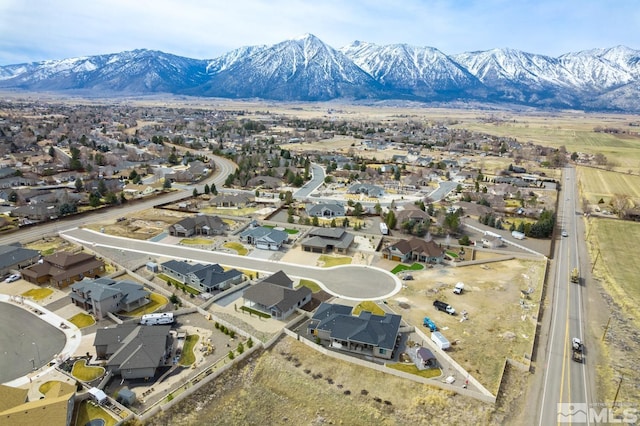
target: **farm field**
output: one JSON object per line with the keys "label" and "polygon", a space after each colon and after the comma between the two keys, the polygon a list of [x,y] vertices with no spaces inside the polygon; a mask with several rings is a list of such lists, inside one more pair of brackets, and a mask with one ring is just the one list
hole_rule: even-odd
{"label": "farm field", "polygon": [[552,116],[545,114],[519,114],[508,112],[478,115],[473,118],[461,118],[455,127],[482,132],[498,136],[513,137],[522,142],[531,142],[545,146],[556,147],[565,146],[568,152],[582,152],[593,153],[600,152],[617,164],[616,170],[627,172],[629,170],[636,174],[640,174],[640,137],[627,134],[596,133],[593,129],[609,127],[624,130],[638,131],[636,127],[632,127],[628,124],[636,121],[638,117],[622,115],[601,115],[578,113],[559,113]]}
{"label": "farm field", "polygon": [[627,195],[633,199],[640,200],[640,176],[588,167],[577,167],[577,179],[581,186],[582,196],[586,198],[590,204],[596,205],[601,198],[606,203],[604,209],[609,209],[608,204],[611,198],[616,194]]}
{"label": "farm field", "polygon": [[587,230],[589,237],[587,242],[592,260],[599,256],[594,269],[594,279],[604,288],[603,296],[607,302],[610,319],[605,339],[603,342],[604,323],[596,329],[600,349],[608,361],[598,369],[600,385],[604,396],[608,400],[612,400],[617,390],[620,374],[625,376],[619,391],[620,400],[637,400],[637,390],[640,386],[640,371],[635,367],[637,363],[637,355],[640,350],[640,285],[638,281],[638,267],[636,258],[632,254],[640,237],[640,223],[613,219],[593,218],[588,221]]}

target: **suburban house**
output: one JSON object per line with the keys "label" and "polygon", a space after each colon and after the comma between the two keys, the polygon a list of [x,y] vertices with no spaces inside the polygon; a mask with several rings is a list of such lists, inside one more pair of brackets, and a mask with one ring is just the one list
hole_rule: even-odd
{"label": "suburban house", "polygon": [[130,183],[125,185],[122,191],[130,198],[141,198],[152,194],[159,190],[151,185],[143,184],[136,184]]}
{"label": "suburban house", "polygon": [[255,202],[255,197],[245,194],[240,194],[220,193],[214,197],[210,200],[210,204],[217,207],[226,208],[231,208],[235,207],[240,208],[245,207],[249,204]]}
{"label": "suburban house", "polygon": [[36,263],[40,257],[39,251],[30,249],[26,249],[18,246],[10,245],[2,245],[0,248],[0,278],[11,273],[11,271],[18,270]]}
{"label": "suburban house", "polygon": [[488,248],[494,249],[503,246],[503,241],[501,236],[497,235],[495,235],[487,234],[482,237],[481,243],[483,247]]}
{"label": "suburban house", "polygon": [[352,352],[384,359],[392,359],[399,335],[401,316],[395,314],[375,315],[368,311],[361,311],[358,317],[351,315],[352,307],[343,305],[322,302],[309,322],[308,329],[309,334],[316,336],[322,342],[328,343],[330,347],[344,351]]}
{"label": "suburban house", "polygon": [[252,226],[240,233],[240,240],[249,244],[253,245],[257,248],[261,249],[278,251],[289,239],[289,235],[283,230],[261,226]]}
{"label": "suburban house", "polygon": [[243,282],[244,278],[243,273],[235,269],[224,270],[224,268],[217,264],[210,264],[206,265],[200,264],[191,264],[187,262],[174,260],[170,260],[161,264],[162,272],[166,275],[180,282],[201,292],[205,292],[210,293],[219,290],[225,290],[232,286]]}
{"label": "suburban house", "polygon": [[293,289],[293,281],[282,271],[280,271],[262,280],[244,291],[244,306],[270,314],[274,319],[283,320],[290,316],[297,308],[300,308],[307,304],[312,299],[312,291],[307,287],[302,286],[297,289]]}
{"label": "suburban house", "polygon": [[385,195],[384,190],[382,187],[375,185],[363,183],[355,184],[348,188],[347,192],[350,194],[363,194],[369,197],[375,198],[379,198]]}
{"label": "suburban house", "polygon": [[306,237],[301,243],[302,249],[307,252],[322,253],[335,252],[343,254],[347,253],[349,248],[355,239],[354,235],[349,233],[342,228],[313,228],[308,233]]}
{"label": "suburban house", "polygon": [[337,203],[317,203],[319,204],[314,204],[306,208],[307,214],[311,217],[329,218],[340,217],[345,216],[345,209],[344,205]]}
{"label": "suburban house", "polygon": [[14,425],[18,426],[27,425],[70,426],[72,422],[75,400],[76,387],[72,384],[60,381],[53,381],[51,387],[44,392],[44,396],[30,401],[28,397],[29,389],[16,388],[0,384],[0,425]]}
{"label": "suburban house", "polygon": [[229,228],[228,226],[219,216],[198,215],[197,216],[185,218],[174,224],[168,227],[168,231],[171,236],[184,237],[189,237],[193,235],[223,235]]}
{"label": "suburban house", "polygon": [[97,320],[103,319],[108,313],[130,312],[149,303],[150,292],[144,289],[142,285],[126,280],[120,281],[116,281],[111,278],[102,278],[92,279],[86,278],[81,281],[71,285],[71,291],[70,296],[73,303],[78,306],[94,315]]}
{"label": "suburban house", "polygon": [[86,277],[99,277],[105,270],[104,262],[87,253],[82,253],[59,252],[42,258],[40,262],[22,270],[23,279],[35,284],[45,284],[60,288],[64,288],[76,281],[81,280]]}
{"label": "suburban house", "polygon": [[157,368],[167,364],[172,342],[170,331],[171,325],[160,325],[148,326],[133,324],[122,324],[114,327],[97,329],[93,345],[94,345],[98,359],[108,359],[106,369],[115,375],[119,375],[124,379],[149,379],[155,376]]}
{"label": "suburban house", "polygon": [[396,214],[397,224],[401,225],[406,222],[411,223],[415,225],[419,224],[422,225],[430,225],[430,216],[426,212],[422,210],[417,206],[413,204],[404,204],[402,210],[397,210]]}
{"label": "suburban house", "polygon": [[414,261],[428,263],[443,263],[445,251],[433,240],[427,241],[415,237],[408,240],[401,240],[394,244],[387,247],[382,250],[383,258],[403,262],[409,262]]}

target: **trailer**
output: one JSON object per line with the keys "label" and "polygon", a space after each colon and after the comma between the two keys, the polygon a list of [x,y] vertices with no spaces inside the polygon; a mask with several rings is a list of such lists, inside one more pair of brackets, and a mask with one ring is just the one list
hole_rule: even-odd
{"label": "trailer", "polygon": [[174,317],[173,313],[157,313],[153,314],[149,314],[143,315],[140,321],[140,325],[149,325],[172,324],[174,321]]}
{"label": "trailer", "polygon": [[450,343],[440,332],[436,331],[431,333],[431,340],[442,350],[446,350],[450,348]]}
{"label": "trailer", "polygon": [[379,226],[381,231],[382,235],[387,235],[389,234],[389,230],[387,224],[383,222],[381,222]]}
{"label": "trailer", "polygon": [[522,232],[516,231],[512,231],[512,237],[516,239],[521,240],[525,239],[526,235]]}

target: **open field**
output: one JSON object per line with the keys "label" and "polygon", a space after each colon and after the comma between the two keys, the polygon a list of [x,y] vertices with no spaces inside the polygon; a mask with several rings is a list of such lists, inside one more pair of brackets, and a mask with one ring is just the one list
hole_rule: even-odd
{"label": "open field", "polygon": [[640,176],[588,167],[577,167],[577,179],[581,186],[581,195],[587,199],[590,204],[596,205],[601,198],[605,201],[605,206],[600,208],[610,210],[608,203],[614,195],[626,195],[635,200],[640,200]]}
{"label": "open field", "polygon": [[630,127],[629,123],[637,121],[637,117],[624,115],[614,115],[575,113],[559,113],[551,115],[542,113],[530,114],[520,114],[508,112],[488,113],[479,113],[474,117],[461,118],[455,127],[482,132],[498,136],[512,137],[517,139],[520,143],[530,141],[536,144],[553,147],[565,146],[568,152],[603,153],[608,159],[618,163],[617,169],[623,171],[631,170],[636,174],[640,173],[640,137],[627,134],[596,133],[592,130],[598,127],[604,128],[608,127],[624,130],[637,131],[635,127]]}
{"label": "open field", "polygon": [[136,212],[125,220],[120,222],[114,221],[93,223],[85,225],[86,229],[103,232],[109,235],[121,236],[136,239],[145,240],[161,233],[169,226],[177,222],[186,217],[194,216],[191,214],[163,209],[149,209]]}
{"label": "open field", "polygon": [[217,425],[259,424],[280,425],[319,425],[324,424],[371,425],[433,424],[436,418],[438,424],[484,424],[499,423],[492,415],[493,407],[475,400],[364,368],[355,368],[351,364],[329,358],[290,338],[284,336],[272,349],[252,358],[250,362],[228,372],[218,379],[204,386],[172,409],[149,420],[148,425],[180,425],[207,424],[214,418]]}
{"label": "open field", "polygon": [[[427,330],[422,325],[424,316],[429,316],[452,344],[450,355],[495,395],[497,391],[505,359],[510,358],[526,364],[525,354],[530,354],[533,342],[545,268],[545,263],[541,261],[509,260],[495,263],[452,268],[440,267],[412,272],[414,280],[403,282],[403,289],[392,299],[387,301],[389,307],[402,316],[404,321]],[[433,300],[440,300],[451,304],[459,314],[452,316],[433,308]],[[452,293],[453,286],[460,281],[465,283],[465,290],[461,296]],[[533,289],[528,299],[523,299],[521,290]],[[469,320],[461,321],[460,313],[467,310]]]}
{"label": "open field", "polygon": [[603,397],[607,400],[613,399],[618,386],[620,374],[624,374],[624,380],[620,386],[619,401],[637,401],[640,384],[640,372],[637,368],[637,355],[640,350],[640,285],[638,281],[638,267],[636,258],[632,255],[640,238],[640,223],[623,221],[613,219],[593,218],[589,220],[588,229],[589,236],[588,245],[592,260],[599,256],[594,269],[594,277],[604,289],[603,295],[610,311],[609,327],[603,343],[602,339],[605,323],[596,329],[600,349],[607,359],[607,363],[599,367],[599,385]]}

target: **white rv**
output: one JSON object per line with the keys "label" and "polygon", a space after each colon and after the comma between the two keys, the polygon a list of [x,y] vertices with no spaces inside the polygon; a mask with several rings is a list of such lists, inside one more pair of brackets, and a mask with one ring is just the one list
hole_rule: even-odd
{"label": "white rv", "polygon": [[380,226],[380,230],[383,236],[384,235],[388,235],[389,231],[387,225],[383,222],[381,222],[379,226]]}
{"label": "white rv", "polygon": [[174,322],[174,318],[173,313],[158,313],[152,314],[143,315],[140,322],[141,325],[150,325],[171,324]]}

